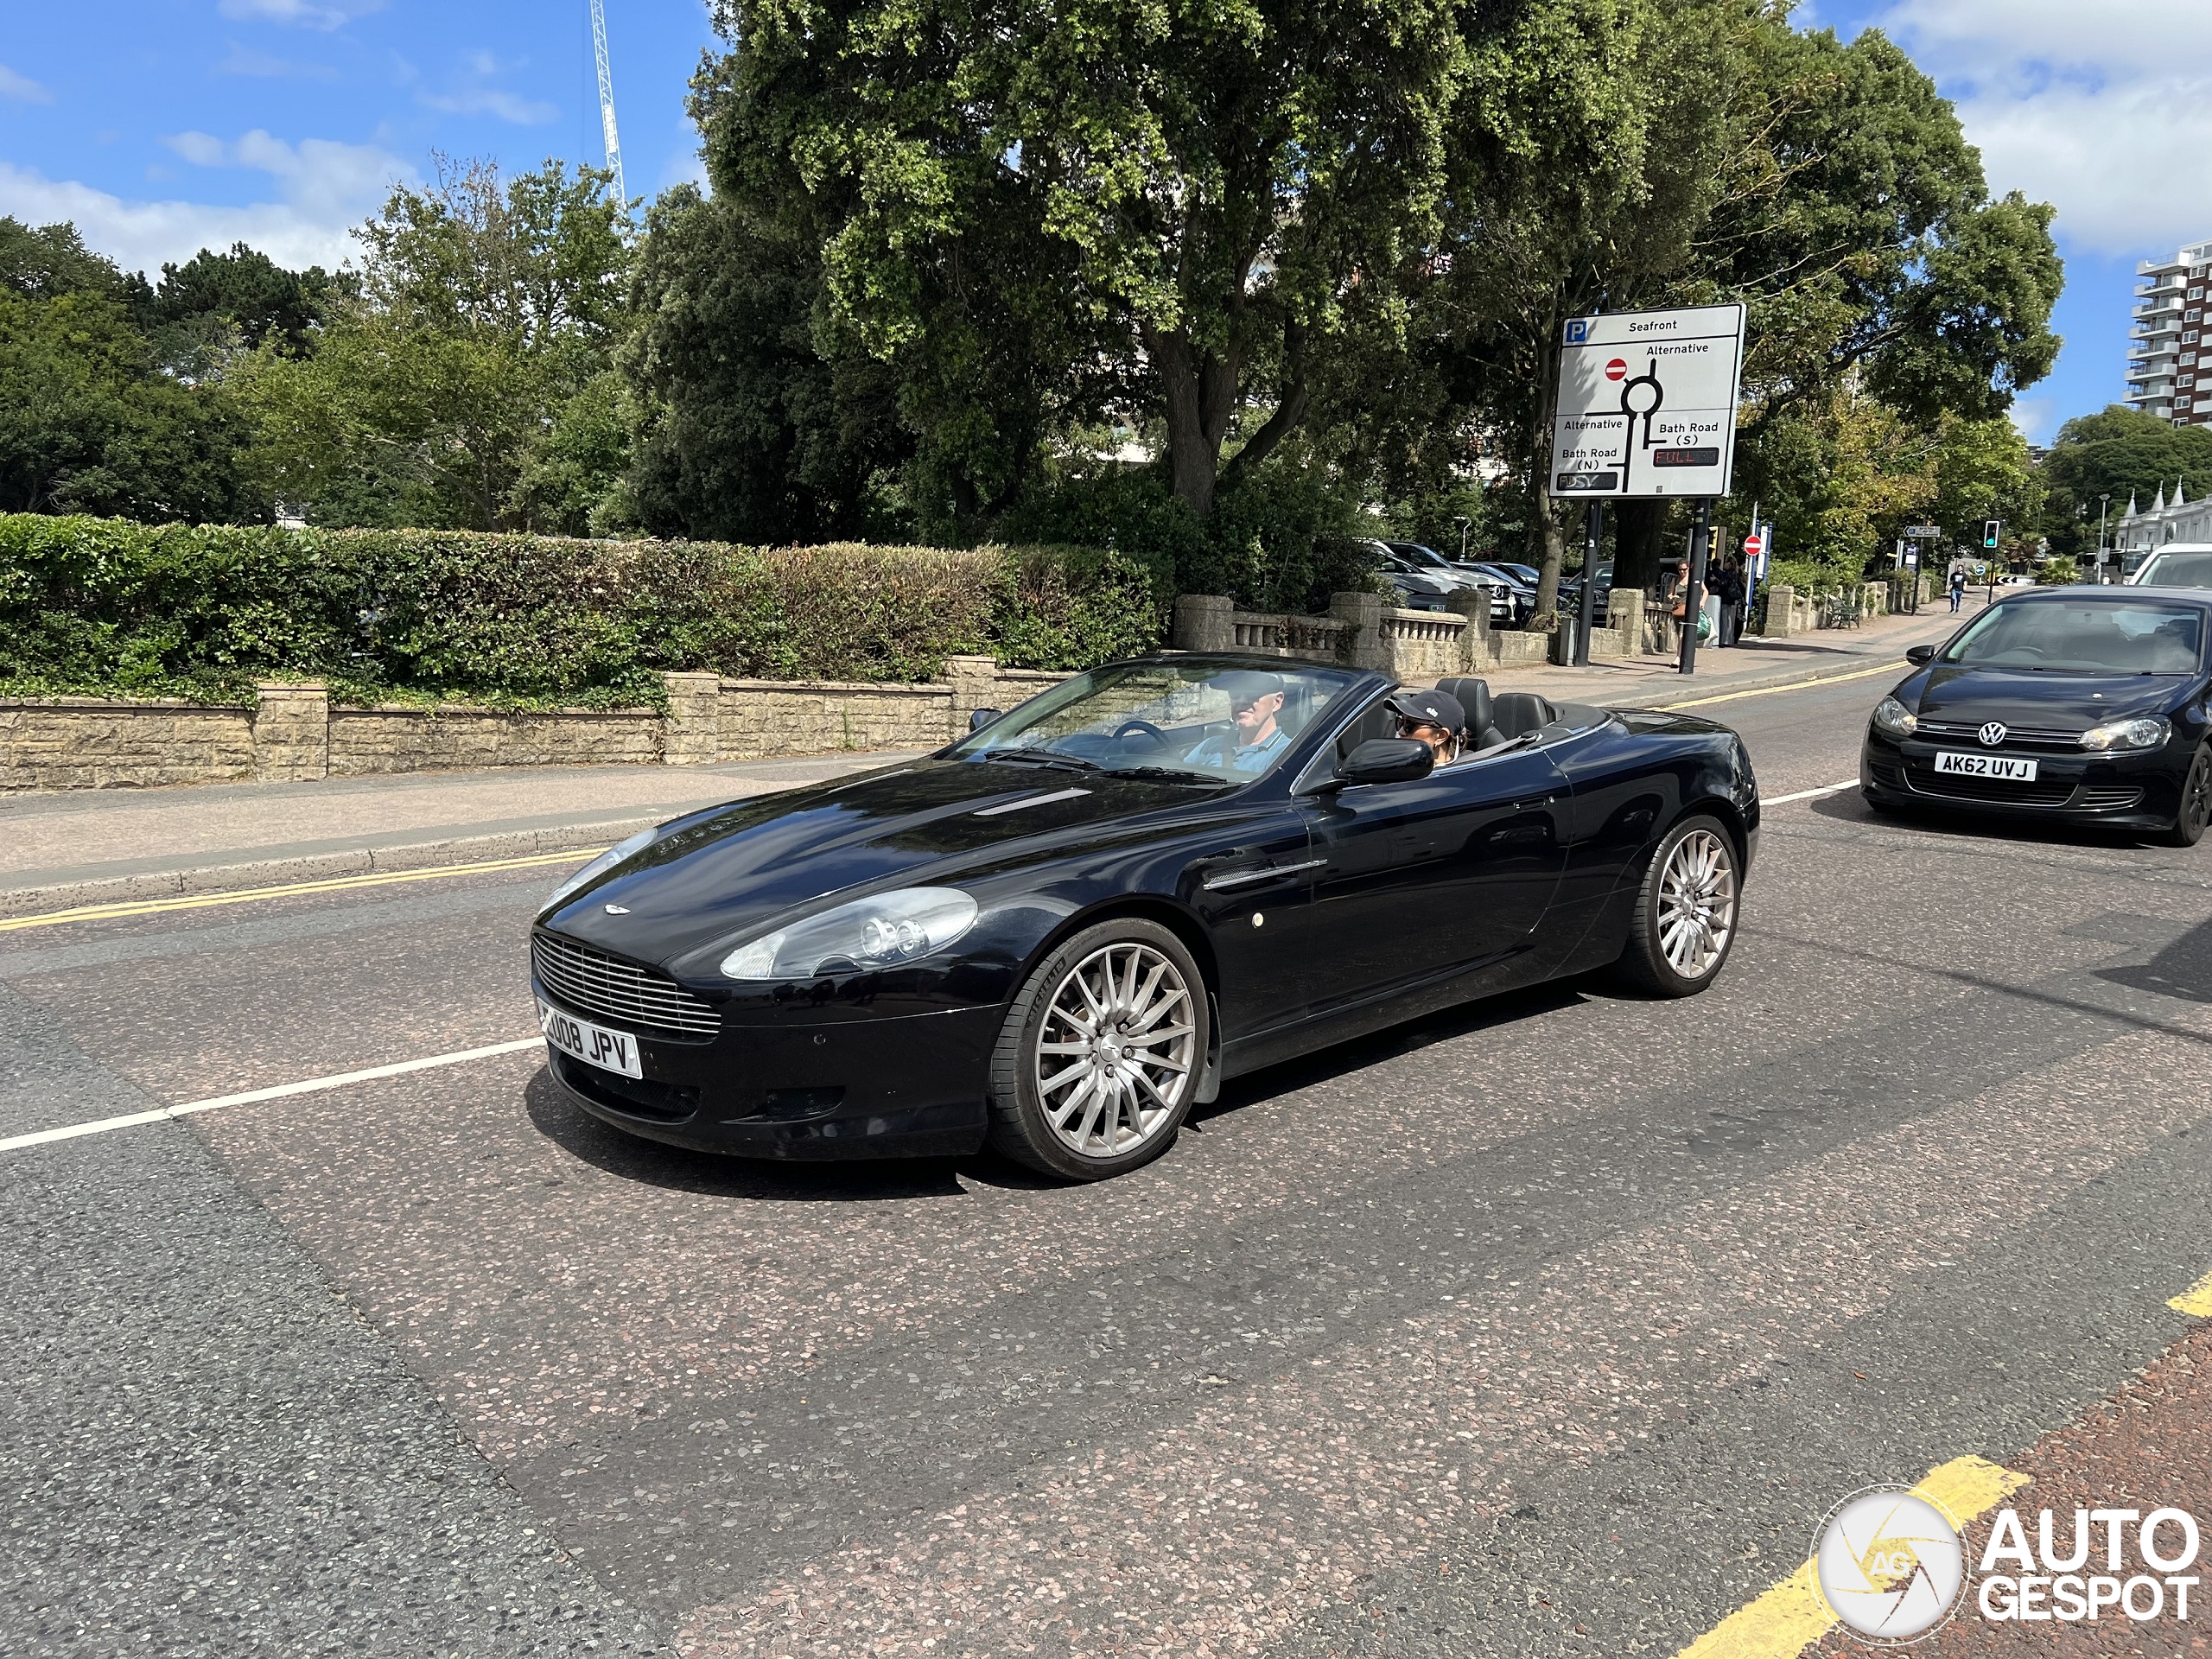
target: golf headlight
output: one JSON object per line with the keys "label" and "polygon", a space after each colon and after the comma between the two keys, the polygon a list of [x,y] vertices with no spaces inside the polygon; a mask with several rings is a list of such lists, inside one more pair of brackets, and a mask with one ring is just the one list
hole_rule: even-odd
{"label": "golf headlight", "polygon": [[978,915],[978,905],[969,894],[953,888],[918,887],[892,891],[843,905],[741,945],[723,959],[719,971],[728,978],[742,981],[774,981],[809,978],[823,972],[852,972],[897,966],[943,949],[967,933]]}
{"label": "golf headlight", "polygon": [[1884,698],[1873,709],[1872,721],[1877,728],[1893,737],[1909,736],[1916,730],[1918,723],[1916,715],[1906,709],[1900,701],[1892,696]]}
{"label": "golf headlight", "polygon": [[2116,721],[2084,731],[2078,741],[2083,748],[2093,751],[2137,750],[2157,748],[2165,742],[2171,732],[2170,722],[2164,717],[2150,716]]}
{"label": "golf headlight", "polygon": [[599,855],[561,884],[548,898],[543,907],[550,908],[564,901],[592,880],[652,842],[658,832],[658,828],[650,828],[628,837]]}

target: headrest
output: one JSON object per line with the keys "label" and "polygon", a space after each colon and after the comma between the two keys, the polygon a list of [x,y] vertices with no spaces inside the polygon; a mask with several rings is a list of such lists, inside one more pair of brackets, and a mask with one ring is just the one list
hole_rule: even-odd
{"label": "headrest", "polygon": [[1558,717],[1555,709],[1544,698],[1534,693],[1516,692],[1499,695],[1493,701],[1493,724],[1505,738],[1519,737],[1542,728]]}
{"label": "headrest", "polygon": [[1468,729],[1478,735],[1492,724],[1492,696],[1485,681],[1482,678],[1460,677],[1440,679],[1436,683],[1436,689],[1456,700],[1465,712]]}

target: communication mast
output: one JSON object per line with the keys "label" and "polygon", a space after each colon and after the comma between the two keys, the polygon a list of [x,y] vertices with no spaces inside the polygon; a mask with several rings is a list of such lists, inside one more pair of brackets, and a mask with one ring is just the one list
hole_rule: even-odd
{"label": "communication mast", "polygon": [[624,181],[612,86],[603,0],[589,0],[589,11],[594,54],[606,163],[612,174],[616,200],[626,211],[628,200]]}

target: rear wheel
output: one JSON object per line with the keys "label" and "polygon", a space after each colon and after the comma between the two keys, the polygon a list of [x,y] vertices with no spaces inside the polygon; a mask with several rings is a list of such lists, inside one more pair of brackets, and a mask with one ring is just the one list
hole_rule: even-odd
{"label": "rear wheel", "polygon": [[2155,837],[2164,844],[2182,847],[2194,846],[2202,839],[2212,820],[2212,743],[2198,748],[2183,787],[2175,824]]}
{"label": "rear wheel", "polygon": [[1618,969],[1632,983],[1665,996],[1685,996],[1702,991],[1716,978],[1731,950],[1736,932],[1739,886],[1739,863],[1735,843],[1724,824],[1710,816],[1698,815],[1679,823],[1662,841],[1647,871]]}
{"label": "rear wheel", "polygon": [[1100,924],[1072,936],[1035,969],[1009,1008],[990,1069],[992,1143],[1006,1155],[1046,1173],[1086,1181],[1119,1174],[1152,1160],[1173,1141],[1188,1109],[1209,1046],[1208,1008],[1202,977],[1182,941],[1163,925],[1132,917]]}

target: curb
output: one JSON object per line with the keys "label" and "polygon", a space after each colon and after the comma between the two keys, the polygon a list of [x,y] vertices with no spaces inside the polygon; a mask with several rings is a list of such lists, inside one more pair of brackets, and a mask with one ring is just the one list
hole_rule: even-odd
{"label": "curb", "polygon": [[294,857],[85,880],[42,887],[0,889],[0,916],[28,914],[101,904],[121,903],[378,873],[409,870],[596,846],[665,821],[664,815],[655,814],[518,831],[346,849]]}

